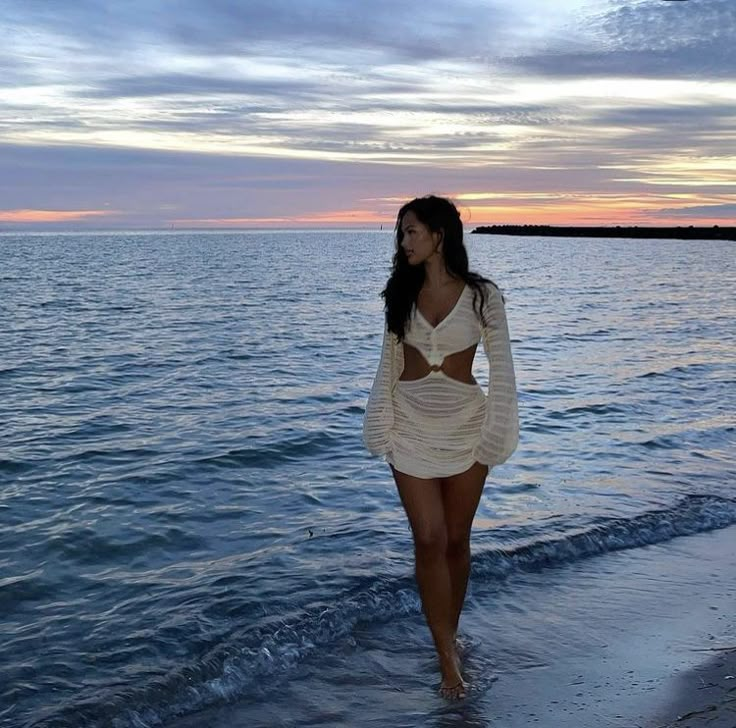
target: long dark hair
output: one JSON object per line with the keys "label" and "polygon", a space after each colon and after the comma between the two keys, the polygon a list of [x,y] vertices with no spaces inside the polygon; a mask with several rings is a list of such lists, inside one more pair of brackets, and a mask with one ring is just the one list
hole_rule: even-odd
{"label": "long dark hair", "polygon": [[483,321],[482,311],[485,299],[483,285],[489,283],[495,286],[494,282],[469,270],[468,256],[463,241],[463,227],[457,208],[450,200],[432,195],[416,198],[403,205],[398,212],[395,231],[396,245],[391,274],[381,295],[385,302],[387,327],[402,340],[425,277],[424,265],[411,266],[401,245],[403,238],[402,222],[405,214],[411,210],[419,221],[432,231],[443,235],[443,253],[446,270],[453,276],[462,279],[473,291],[473,305],[477,315]]}

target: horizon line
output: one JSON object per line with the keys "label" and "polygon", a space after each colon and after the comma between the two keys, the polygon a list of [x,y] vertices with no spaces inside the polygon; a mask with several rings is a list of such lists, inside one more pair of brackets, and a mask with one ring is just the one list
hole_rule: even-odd
{"label": "horizon line", "polygon": [[[347,226],[251,226],[225,227],[221,226],[205,227],[162,227],[147,226],[137,227],[96,227],[92,228],[58,227],[28,228],[24,226],[13,226],[3,227],[0,222],[0,234],[15,233],[37,234],[42,233],[110,233],[143,232],[159,233],[164,232],[242,232],[255,231],[259,232],[276,231],[316,231],[394,232],[393,224],[385,228],[365,225]],[[672,225],[623,224],[619,223],[597,224],[503,223],[481,223],[464,226],[467,232],[480,228],[524,228],[561,228],[580,229],[593,228],[670,229],[690,228],[699,229],[712,229],[736,227],[736,221],[732,224],[721,225],[717,223],[710,225],[688,223]]]}

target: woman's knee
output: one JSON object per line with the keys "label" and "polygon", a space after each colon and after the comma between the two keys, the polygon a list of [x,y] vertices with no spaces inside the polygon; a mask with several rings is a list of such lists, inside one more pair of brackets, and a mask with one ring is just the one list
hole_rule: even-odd
{"label": "woman's knee", "polygon": [[448,558],[458,558],[468,556],[470,552],[470,533],[465,531],[459,531],[457,532],[450,532],[447,537],[447,543],[445,552]]}
{"label": "woman's knee", "polygon": [[413,532],[415,551],[418,557],[433,557],[442,556],[446,553],[448,541],[446,531],[443,527],[436,526],[432,527],[428,526],[426,527],[417,529]]}

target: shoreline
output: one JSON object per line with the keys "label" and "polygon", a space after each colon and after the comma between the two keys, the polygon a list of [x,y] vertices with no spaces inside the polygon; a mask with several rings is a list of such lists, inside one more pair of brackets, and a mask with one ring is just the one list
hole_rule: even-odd
{"label": "shoreline", "polygon": [[658,720],[655,728],[698,728],[706,725],[710,728],[733,728],[736,724],[736,638],[727,646],[703,648],[703,654],[714,655],[700,665],[679,675],[673,688],[674,697],[671,703],[657,716]]}
{"label": "shoreline", "polygon": [[[509,728],[704,728],[734,728],[736,653],[721,649],[736,646],[733,608],[736,555],[732,547],[736,525],[645,547],[618,551],[547,569],[519,572],[500,582],[472,578],[460,630],[463,647],[463,672],[470,688],[467,699],[450,704],[437,696],[438,672],[423,615],[411,612],[400,620],[356,625],[347,638],[332,645],[328,651],[303,661],[262,695],[240,698],[170,721],[171,728],[224,728],[238,724],[266,728],[279,724],[314,724],[315,714],[326,727],[396,725],[412,728],[498,727]],[[511,623],[522,625],[520,629],[508,630]]]}
{"label": "shoreline", "polygon": [[[736,554],[732,546],[736,527],[731,527],[682,537],[665,543],[607,554],[557,569],[554,574],[531,574],[513,579],[541,587],[539,613],[523,614],[531,639],[520,648],[531,652],[530,666],[522,669],[505,663],[485,705],[484,716],[508,728],[525,728],[536,723],[548,728],[566,728],[599,725],[614,728],[736,728],[736,676],[736,637],[733,607]],[[467,615],[474,633],[493,635],[494,651],[502,647],[503,633],[494,626],[499,617],[487,611],[491,603],[484,593]]]}
{"label": "shoreline", "polygon": [[[599,725],[614,728],[735,728],[736,688],[736,668],[736,638],[733,606],[736,553],[732,547],[736,526],[682,537],[665,543],[607,554],[557,569],[551,581],[548,573],[515,578],[545,589],[539,614],[524,614],[532,639],[522,647],[532,652],[531,666],[525,669],[504,667],[489,694],[485,715],[506,728],[526,728],[536,722],[547,728],[566,728]],[[475,633],[495,633],[496,615],[486,613],[490,601],[483,594],[476,607],[467,615]],[[496,650],[504,636],[499,631],[491,642]],[[554,625],[554,638],[548,631]]]}
{"label": "shoreline", "polygon": [[736,241],[736,227],[697,227],[693,226],[659,227],[617,226],[612,227],[598,226],[587,227],[583,226],[519,225],[491,225],[475,227],[470,234],[526,236],[580,237],[615,238],[704,240],[729,240]]}

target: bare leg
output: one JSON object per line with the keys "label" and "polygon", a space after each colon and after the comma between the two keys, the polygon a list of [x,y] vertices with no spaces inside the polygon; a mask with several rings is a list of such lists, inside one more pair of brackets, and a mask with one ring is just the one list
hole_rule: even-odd
{"label": "bare leg", "polygon": [[457,475],[442,479],[441,488],[447,534],[447,562],[450,574],[453,608],[453,635],[456,635],[460,616],[465,598],[470,568],[470,534],[472,525],[488,471],[488,467],[476,462],[470,469]]}
{"label": "bare leg", "polygon": [[441,693],[449,698],[461,697],[464,687],[454,640],[456,616],[451,577],[447,559],[447,533],[440,479],[420,479],[392,469],[398,490],[412,529],[415,551],[415,571],[424,613],[435,643],[442,675]]}

